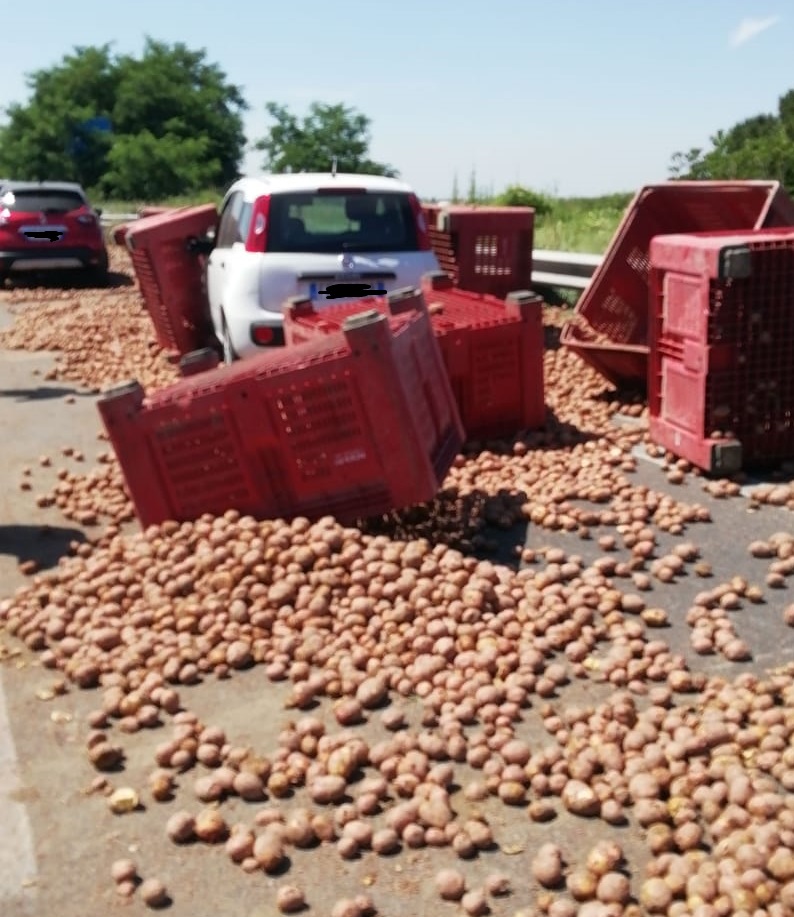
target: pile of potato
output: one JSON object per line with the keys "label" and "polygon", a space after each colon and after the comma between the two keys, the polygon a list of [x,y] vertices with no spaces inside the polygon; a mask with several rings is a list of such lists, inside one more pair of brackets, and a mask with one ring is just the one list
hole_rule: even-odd
{"label": "pile of potato", "polygon": [[[352,528],[330,518],[257,521],[234,512],[122,534],[131,512],[117,465],[109,453],[98,471],[64,473],[50,498],[69,519],[104,525],[101,535],[0,604],[0,626],[79,688],[98,692],[84,742],[100,790],[109,789],[105,775],[125,762],[119,737],[167,725],[138,794],[163,806],[163,829],[174,844],[213,844],[243,872],[281,876],[272,900],[283,914],[314,906],[299,874],[281,875],[290,849],[323,845],[345,861],[367,850],[383,856],[442,847],[459,861],[459,868],[439,867],[434,883],[439,905],[471,915],[508,913],[516,882],[497,869],[475,884],[466,864],[502,845],[492,812],[504,809],[528,825],[548,823],[563,813],[602,824],[600,843],[574,851],[550,840],[528,852],[526,883],[534,890],[533,915],[600,917],[652,914],[680,917],[786,917],[794,911],[794,668],[732,678],[697,672],[660,635],[672,609],[648,605],[641,594],[706,564],[692,539],[661,550],[660,535],[680,536],[711,519],[708,509],[632,483],[633,447],[645,440],[645,408],[639,401],[618,402],[599,378],[569,353],[551,346],[545,354],[549,427],[505,442],[472,444],[455,462],[437,502]],[[24,310],[11,336],[17,346],[65,347],[56,375],[96,387],[134,376],[148,384],[167,375],[132,293],[123,292],[101,305],[47,304],[48,322],[29,321]],[[191,708],[190,687],[208,679],[231,680],[258,666],[269,681],[287,686],[291,720],[272,747],[237,746],[219,723],[205,723]],[[747,659],[750,649],[731,628],[730,609],[759,596],[739,577],[699,593],[686,615],[696,653],[718,651],[729,661]],[[526,523],[596,542],[600,555],[591,561],[559,547],[522,551],[512,566],[487,560],[493,531]],[[794,568],[794,539],[780,532],[751,547],[783,587]],[[111,876],[121,896],[140,894],[154,908],[168,897],[156,876],[136,890],[134,861],[116,862]],[[374,891],[334,902],[330,917],[391,913]],[[641,830],[646,856],[638,863],[618,840],[626,823]],[[230,821],[222,805],[230,798],[247,802],[248,821]],[[91,329],[75,350],[72,311]],[[549,309],[547,332],[553,345],[561,316]],[[109,328],[125,342],[112,362]],[[588,703],[574,702],[577,686],[587,686]],[[612,425],[618,411],[637,423]],[[794,626],[793,606],[783,616]]]}
{"label": "pile of potato", "polygon": [[[105,289],[67,289],[59,292],[50,286],[33,287],[27,282],[2,293],[2,300],[16,317],[13,326],[0,332],[0,348],[30,351],[56,351],[56,366],[46,377],[48,381],[76,383],[90,391],[99,391],[136,378],[146,389],[164,386],[179,378],[178,368],[169,361],[154,339],[153,327],[136,284],[112,285]],[[110,247],[111,277],[134,277],[126,251]]]}

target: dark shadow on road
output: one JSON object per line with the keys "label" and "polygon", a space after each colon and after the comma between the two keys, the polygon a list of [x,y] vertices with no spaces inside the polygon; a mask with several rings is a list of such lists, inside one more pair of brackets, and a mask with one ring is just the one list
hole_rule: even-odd
{"label": "dark shadow on road", "polygon": [[100,290],[134,286],[134,280],[127,273],[110,271],[104,280],[99,279],[88,272],[84,272],[79,270],[58,270],[44,271],[26,270],[22,272],[12,272],[9,276],[7,283],[9,287],[16,289],[34,289],[39,288],[69,290],[73,289],[77,290],[92,289]]}
{"label": "dark shadow on road", "polygon": [[90,397],[97,393],[91,390],[81,390],[70,388],[60,388],[48,386],[42,386],[40,387],[25,389],[0,389],[0,397],[5,398],[12,398],[17,401],[38,401],[61,398],[68,396]]}
{"label": "dark shadow on road", "polygon": [[572,308],[580,293],[569,290],[549,286],[545,284],[533,283],[530,286],[533,292],[537,293],[543,297],[546,304],[553,307]]}
{"label": "dark shadow on road", "polygon": [[370,535],[385,534],[394,539],[407,540],[430,538],[436,543],[442,543],[463,553],[517,567],[519,560],[518,550],[525,544],[527,523],[521,509],[527,498],[525,493],[501,490],[496,495],[477,490],[462,494],[455,488],[448,488],[441,491],[433,501],[361,520],[357,524],[361,531]]}
{"label": "dark shadow on road", "polygon": [[0,524],[0,554],[16,556],[19,562],[34,561],[39,569],[47,569],[56,566],[59,560],[70,553],[71,542],[83,542],[87,540],[85,534],[79,529],[41,525]]}

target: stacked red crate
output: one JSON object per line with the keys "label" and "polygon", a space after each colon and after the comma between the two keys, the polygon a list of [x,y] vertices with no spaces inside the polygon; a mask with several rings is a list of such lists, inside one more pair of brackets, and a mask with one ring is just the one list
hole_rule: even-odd
{"label": "stacked red crate", "polygon": [[530,288],[532,281],[532,260],[534,229],[534,209],[529,207],[494,207],[463,205],[424,205],[423,209],[427,223],[432,246],[442,270],[451,276],[454,286],[460,289],[505,298],[511,291]]}
{"label": "stacked red crate", "polygon": [[209,312],[199,258],[187,248],[189,238],[203,236],[217,222],[217,209],[213,204],[164,211],[145,217],[128,226],[125,240],[145,303],[153,322],[159,346],[175,356],[184,355],[204,346],[209,338]]}
{"label": "stacked red crate", "polygon": [[352,316],[339,333],[292,348],[280,348],[252,359],[190,375],[169,387],[147,395],[136,382],[104,395],[98,406],[141,523],[146,526],[168,520],[183,521],[232,509],[261,518],[302,515],[313,519],[329,513],[345,523],[433,499],[463,443],[463,430],[426,309],[387,319],[375,311]]}
{"label": "stacked red crate", "polygon": [[736,233],[727,232],[661,236],[653,239],[650,249],[650,357],[648,374],[650,433],[652,440],[710,473],[731,473],[746,465],[769,463],[794,458],[794,329],[791,306],[794,301],[794,228]]}
{"label": "stacked red crate", "polygon": [[[508,294],[506,300],[453,288],[450,277],[442,273],[425,276],[421,290],[403,291],[399,296],[371,298],[365,305],[388,315],[416,307],[422,299],[426,302],[467,437],[472,440],[508,437],[520,431],[544,427],[546,419],[543,362],[544,345],[541,296],[524,291]],[[361,302],[317,308],[310,300],[300,299],[289,302],[285,310],[285,340],[291,345],[338,331],[348,316],[364,307]]]}
{"label": "stacked red crate", "polygon": [[563,328],[560,340],[614,385],[644,385],[647,379],[649,344],[648,335],[649,249],[653,236],[670,234],[749,230],[794,225],[794,203],[778,181],[672,181],[643,187],[630,203],[602,261],[576,305],[574,316]]}

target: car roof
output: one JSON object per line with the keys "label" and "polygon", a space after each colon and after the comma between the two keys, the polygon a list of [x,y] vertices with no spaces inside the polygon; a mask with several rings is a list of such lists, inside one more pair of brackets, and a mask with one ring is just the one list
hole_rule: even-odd
{"label": "car roof", "polygon": [[385,191],[409,193],[413,191],[411,186],[400,180],[384,176],[355,173],[306,172],[302,173],[273,173],[242,177],[236,181],[229,190],[226,196],[237,190],[242,190],[248,200],[263,194],[285,192],[308,192],[333,186],[362,188],[369,191]]}
{"label": "car roof", "polygon": [[0,181],[0,187],[7,191],[44,190],[50,190],[66,192],[75,192],[85,197],[85,191],[79,183],[67,182],[43,181],[38,182],[30,181]]}

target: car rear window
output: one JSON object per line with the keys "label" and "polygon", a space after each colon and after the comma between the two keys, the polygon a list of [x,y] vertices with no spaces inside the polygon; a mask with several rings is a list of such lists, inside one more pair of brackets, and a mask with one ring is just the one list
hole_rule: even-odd
{"label": "car rear window", "polygon": [[85,202],[79,193],[75,192],[39,189],[33,190],[9,190],[2,197],[0,202],[12,212],[30,213],[37,212],[67,213],[84,206]]}
{"label": "car rear window", "polygon": [[361,192],[346,193],[278,193],[271,196],[268,220],[268,252],[325,253],[340,251],[373,252],[415,251],[418,247],[415,219],[408,194],[396,192]]}

